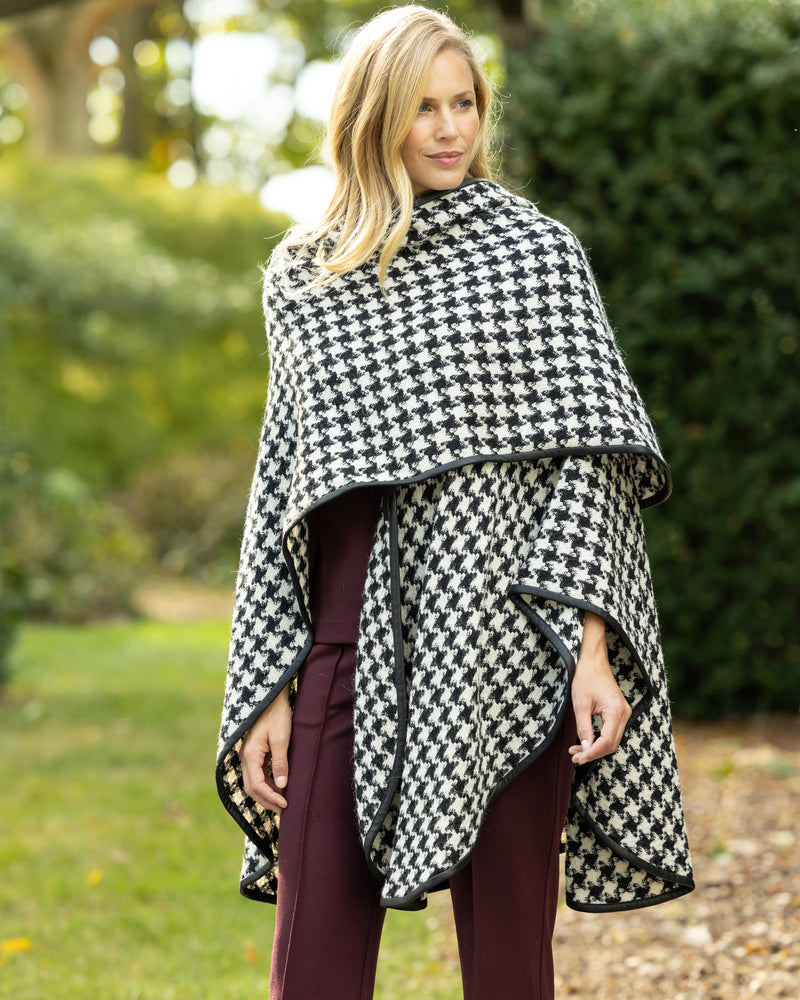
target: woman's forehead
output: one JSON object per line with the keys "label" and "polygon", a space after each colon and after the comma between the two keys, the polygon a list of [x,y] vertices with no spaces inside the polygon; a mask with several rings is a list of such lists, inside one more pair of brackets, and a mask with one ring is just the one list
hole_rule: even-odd
{"label": "woman's forehead", "polygon": [[466,58],[459,53],[449,49],[445,49],[439,52],[432,60],[426,85],[426,90],[460,91],[470,95],[474,90],[474,85],[472,69]]}

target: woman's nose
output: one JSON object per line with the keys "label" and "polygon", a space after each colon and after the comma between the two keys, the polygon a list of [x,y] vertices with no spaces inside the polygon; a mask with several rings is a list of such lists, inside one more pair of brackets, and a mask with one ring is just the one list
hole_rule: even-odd
{"label": "woman's nose", "polygon": [[457,135],[457,128],[454,115],[449,111],[445,111],[440,113],[437,120],[435,133],[436,138],[443,139],[453,137]]}

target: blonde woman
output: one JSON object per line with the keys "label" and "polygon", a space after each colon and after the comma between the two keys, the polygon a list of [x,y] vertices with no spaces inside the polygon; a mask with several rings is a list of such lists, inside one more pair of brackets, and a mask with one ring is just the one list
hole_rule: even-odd
{"label": "blonde woman", "polygon": [[669,495],[669,473],[645,410],[618,353],[584,252],[571,231],[493,181],[487,153],[492,90],[462,31],[440,13],[409,5],[383,12],[361,28],[348,49],[333,103],[329,133],[337,190],[319,226],[293,233],[276,249],[265,272],[264,301],[270,360],[267,406],[243,540],[218,762],[219,794],[247,835],[241,892],[278,904],[270,983],[271,1000],[353,1000],[371,997],[385,908],[419,909],[432,891],[450,888],[466,999],[521,1000],[553,997],[552,938],[564,831],[567,903],[583,911],[634,908],[681,896],[692,887],[659,637],[639,511]]}

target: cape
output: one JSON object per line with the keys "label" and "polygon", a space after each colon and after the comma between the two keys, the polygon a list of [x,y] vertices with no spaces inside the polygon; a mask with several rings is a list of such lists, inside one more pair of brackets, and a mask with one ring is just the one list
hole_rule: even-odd
{"label": "cape", "polygon": [[360,836],[385,907],[418,908],[468,861],[493,798],[551,742],[567,708],[586,609],[605,619],[611,670],[634,711],[616,752],[576,769],[564,838],[567,904],[579,910],[614,910],[646,906],[683,895],[693,888],[660,639],[640,511],[668,497],[671,477],[643,403],[624,365],[584,251],[571,230],[492,181],[471,178],[459,187],[415,201],[412,223],[380,289],[376,258],[323,286],[307,287],[315,271],[306,248],[274,255],[265,272],[264,299],[270,366],[265,417],[243,535],[217,764],[219,796],[247,835],[240,890],[249,897],[275,902],[279,865],[279,822],[244,793],[238,751],[244,733],[287,682],[302,683],[302,664],[314,640],[310,615],[307,513],[323,502],[358,485],[383,484],[383,502],[368,563],[358,635],[354,705],[354,795]]}

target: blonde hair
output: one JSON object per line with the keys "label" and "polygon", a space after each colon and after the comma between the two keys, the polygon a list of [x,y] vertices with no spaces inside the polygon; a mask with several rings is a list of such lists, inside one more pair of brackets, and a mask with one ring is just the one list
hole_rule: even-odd
{"label": "blonde hair", "polygon": [[465,34],[444,14],[416,5],[388,9],[371,19],[356,34],[346,52],[330,113],[328,135],[335,176],[335,192],[321,221],[310,229],[293,229],[277,248],[278,254],[288,247],[316,247],[314,262],[318,271],[310,284],[319,286],[365,263],[380,248],[378,276],[382,287],[390,262],[405,238],[412,218],[413,186],[401,158],[401,147],[416,118],[434,57],[446,49],[464,56],[472,72],[480,125],[466,176],[491,179],[489,144],[493,88],[472,50]]}

